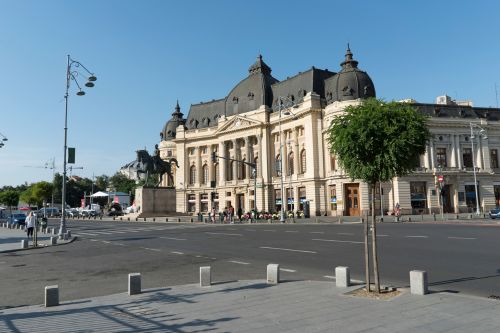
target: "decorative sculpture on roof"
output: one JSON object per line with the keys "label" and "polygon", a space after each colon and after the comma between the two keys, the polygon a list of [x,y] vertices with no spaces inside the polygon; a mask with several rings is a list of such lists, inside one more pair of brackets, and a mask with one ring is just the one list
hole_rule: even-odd
{"label": "decorative sculpture on roof", "polygon": [[[144,186],[146,187],[150,185],[150,175],[158,175],[159,179],[158,183],[151,185],[154,187],[158,187],[162,182],[164,174],[167,174],[172,185],[174,183],[172,169],[172,164],[173,162],[178,169],[179,167],[178,161],[174,157],[167,160],[163,160],[160,156],[160,152],[157,145],[155,145],[155,153],[152,157],[147,150],[137,150],[137,178],[144,178],[145,182]],[[143,177],[140,177],[142,173]]]}

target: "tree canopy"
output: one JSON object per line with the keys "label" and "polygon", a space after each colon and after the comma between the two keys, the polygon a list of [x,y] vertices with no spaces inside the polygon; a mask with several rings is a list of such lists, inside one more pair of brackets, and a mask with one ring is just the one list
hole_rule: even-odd
{"label": "tree canopy", "polygon": [[340,165],[349,176],[354,179],[361,179],[368,183],[373,184],[379,181],[387,181],[395,177],[407,174],[417,167],[420,156],[425,152],[427,142],[430,136],[425,117],[417,112],[415,108],[409,104],[394,102],[386,102],[372,98],[364,101],[360,105],[346,107],[345,113],[333,119],[329,129],[328,141],[330,145],[331,152],[336,155]]}

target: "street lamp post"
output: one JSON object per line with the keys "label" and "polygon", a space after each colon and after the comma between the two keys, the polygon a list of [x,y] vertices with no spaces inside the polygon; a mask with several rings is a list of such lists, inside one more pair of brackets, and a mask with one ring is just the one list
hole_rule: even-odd
{"label": "street lamp post", "polygon": [[[283,164],[283,150],[282,135],[281,122],[282,114],[287,115],[294,114],[290,110],[282,111],[287,108],[296,106],[293,101],[286,97],[278,97],[279,125],[279,136],[280,156],[279,167],[280,177],[281,199],[280,222],[285,223],[284,200],[285,195],[284,192],[284,185]],[[288,102],[288,107],[284,105],[284,102]]]}
{"label": "street lamp post", "polygon": [[485,133],[486,131],[480,126],[471,122],[470,121],[470,126],[471,136],[470,134],[471,143],[472,159],[473,165],[474,185],[475,189],[476,209],[476,215],[480,215],[480,209],[478,193],[478,188],[476,172],[476,168],[475,155],[474,146],[475,132],[481,138],[487,139],[487,137]]}
{"label": "street lamp post", "polygon": [[95,75],[88,70],[85,66],[78,61],[71,59],[70,55],[67,55],[66,87],[65,97],[65,109],[64,132],[63,176],[62,187],[62,204],[61,219],[59,231],[59,236],[62,236],[66,231],[66,196],[67,156],[67,124],[68,104],[69,92],[71,80],[73,80],[77,86],[79,90],[75,95],[82,96],[86,94],[82,89],[77,79],[78,75],[82,74],[74,68],[81,68],[89,74],[88,80],[85,86],[89,88],[94,87],[94,83],[97,79]]}

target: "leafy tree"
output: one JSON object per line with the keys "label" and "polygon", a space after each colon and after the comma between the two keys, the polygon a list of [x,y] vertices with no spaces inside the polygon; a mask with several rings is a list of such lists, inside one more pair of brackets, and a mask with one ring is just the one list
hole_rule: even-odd
{"label": "leafy tree", "polygon": [[38,206],[41,206],[44,202],[48,202],[51,199],[53,191],[53,184],[43,181],[33,184],[32,189],[32,193],[36,200]]}
{"label": "leafy tree", "polygon": [[118,172],[113,175],[113,176],[109,178],[110,184],[115,191],[123,192],[125,193],[134,192],[136,187],[137,186],[135,181],[128,178],[124,175]]}
{"label": "leafy tree", "polygon": [[[375,187],[378,182],[384,182],[408,174],[417,166],[420,155],[425,153],[426,144],[431,135],[426,124],[426,118],[422,115],[411,105],[394,102],[387,103],[376,99],[367,99],[359,105],[346,107],[344,114],[334,118],[330,126],[328,140],[331,152],[337,156],[340,165],[352,179],[360,179],[368,183],[371,189],[372,247],[373,268],[376,292],[380,292],[378,265],[375,215]],[[365,259],[367,290],[370,291],[369,255],[367,222],[365,229]]]}
{"label": "leafy tree", "polygon": [[0,202],[8,206],[9,208],[10,214],[12,214],[12,206],[17,206],[19,201],[19,192],[13,189],[8,189],[6,190],[2,190],[0,193]]}
{"label": "leafy tree", "polygon": [[97,176],[94,183],[95,185],[94,187],[96,191],[106,191],[109,186],[110,181],[109,180],[109,176],[105,175],[100,175],[102,176]]}
{"label": "leafy tree", "polygon": [[29,206],[37,205],[37,199],[33,191],[33,185],[30,185],[25,191],[21,192],[20,196],[20,200],[24,202],[28,203]]}

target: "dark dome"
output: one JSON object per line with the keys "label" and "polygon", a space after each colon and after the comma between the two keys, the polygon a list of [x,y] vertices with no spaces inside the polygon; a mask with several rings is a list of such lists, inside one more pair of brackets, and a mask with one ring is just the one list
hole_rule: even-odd
{"label": "dark dome", "polygon": [[353,55],[348,45],[348,48],[344,60],[341,64],[342,68],[337,74],[325,81],[325,95],[328,102],[353,100],[361,98],[376,97],[374,84],[368,74],[357,67],[358,63],[357,61],[353,59]]}
{"label": "dark dome", "polygon": [[179,105],[177,100],[177,106],[176,104],[175,110],[172,114],[172,119],[169,120],[165,125],[163,129],[160,134],[161,138],[161,139],[166,141],[174,139],[176,135],[176,130],[179,125],[184,125],[185,123],[185,119],[183,119],[183,115],[180,111]]}

